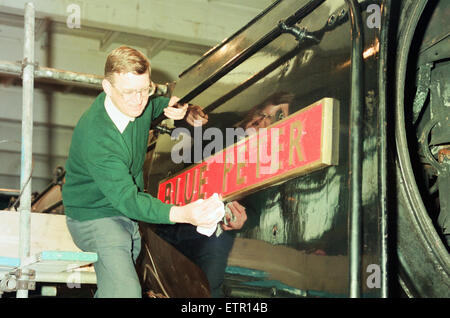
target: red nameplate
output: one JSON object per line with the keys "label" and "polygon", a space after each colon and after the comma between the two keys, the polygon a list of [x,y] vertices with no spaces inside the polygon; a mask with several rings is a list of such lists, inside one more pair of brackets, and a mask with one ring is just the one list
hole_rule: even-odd
{"label": "red nameplate", "polygon": [[338,156],[338,104],[336,100],[329,98],[325,98],[313,104],[264,129],[260,129],[257,134],[249,136],[206,159],[202,162],[186,169],[177,174],[159,183],[158,194],[158,199],[164,202],[179,205],[183,205],[201,198],[206,199],[214,193],[222,194],[223,199],[227,201],[234,200],[276,183],[314,171],[324,167],[337,164]]}

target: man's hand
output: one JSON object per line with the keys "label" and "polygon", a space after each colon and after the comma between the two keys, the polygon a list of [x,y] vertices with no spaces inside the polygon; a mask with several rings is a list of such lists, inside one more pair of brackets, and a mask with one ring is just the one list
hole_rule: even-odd
{"label": "man's hand", "polygon": [[170,215],[169,217],[170,221],[177,223],[189,223],[195,226],[210,228],[217,225],[218,222],[222,219],[224,211],[223,210],[223,204],[220,198],[211,197],[205,200],[201,200],[201,199],[183,206],[173,206],[170,211]]}
{"label": "man's hand", "polygon": [[175,96],[172,96],[169,101],[168,107],[165,108],[164,111],[165,116],[171,119],[178,120],[180,120],[184,118],[186,114],[188,108],[188,104],[180,104],[177,102],[181,99]]}
{"label": "man's hand", "polygon": [[189,105],[187,112],[187,116],[186,120],[191,126],[198,127],[203,125],[207,123],[208,121],[208,115],[204,113],[201,107],[197,105]]}
{"label": "man's hand", "polygon": [[247,219],[246,211],[245,207],[240,204],[236,201],[232,201],[228,206],[232,213],[234,217],[234,221],[231,221],[231,217],[228,215],[226,215],[228,225],[227,225],[223,223],[222,225],[222,229],[225,230],[237,230],[242,228]]}

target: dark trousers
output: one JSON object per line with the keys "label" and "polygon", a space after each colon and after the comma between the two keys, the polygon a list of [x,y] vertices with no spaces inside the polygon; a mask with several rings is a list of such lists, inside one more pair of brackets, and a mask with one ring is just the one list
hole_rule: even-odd
{"label": "dark trousers", "polygon": [[225,231],[218,237],[214,234],[208,237],[197,232],[195,226],[188,224],[176,224],[172,225],[158,225],[156,231],[158,235],[176,248],[184,255],[201,268],[206,275],[209,282],[212,297],[224,297],[222,289],[223,281],[229,253],[233,245],[234,239],[233,235]]}

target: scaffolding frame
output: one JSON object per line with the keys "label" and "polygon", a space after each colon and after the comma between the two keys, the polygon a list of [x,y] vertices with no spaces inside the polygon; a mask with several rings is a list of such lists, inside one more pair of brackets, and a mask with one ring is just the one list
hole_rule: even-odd
{"label": "scaffolding frame", "polygon": [[[18,194],[20,200],[19,213],[19,257],[21,266],[30,260],[31,230],[31,207],[32,157],[34,82],[35,78],[53,80],[98,89],[102,89],[103,76],[92,74],[82,73],[39,66],[35,59],[34,53],[35,47],[35,5],[31,2],[27,2],[24,8],[24,45],[22,62],[14,63],[6,61],[0,61],[0,73],[12,74],[22,77],[22,128],[21,153],[20,191],[9,189],[0,189],[2,193]],[[61,283],[66,282],[74,272],[57,272],[53,273],[39,272],[20,267],[16,271],[17,279],[16,298],[28,298],[28,290],[32,289],[33,282],[42,282]],[[96,276],[94,272],[78,271],[77,284],[91,284],[96,283]],[[162,84],[154,83],[156,87],[155,95],[166,95],[170,92],[169,84]],[[1,284],[8,284],[7,275],[0,270],[0,298],[2,294]]]}
{"label": "scaffolding frame", "polygon": [[[22,111],[22,129],[21,152],[21,168],[20,187],[21,193],[19,209],[20,217],[19,242],[19,256],[22,265],[25,261],[30,255],[30,247],[31,235],[30,231],[31,207],[31,184],[32,162],[32,147],[33,125],[34,79],[34,59],[35,61],[34,51],[35,33],[34,35],[35,23],[35,9],[33,3],[26,3],[25,7],[24,36],[24,47],[22,81],[23,85],[22,96],[23,100]],[[30,273],[26,270],[24,270],[18,281],[17,298],[28,298],[28,289],[22,282],[28,282]]]}
{"label": "scaffolding frame", "polygon": [[[24,46],[22,63],[12,63],[0,60],[0,72],[16,74],[22,77],[22,123],[21,152],[20,190],[19,197],[20,201],[19,210],[19,252],[20,266],[16,267],[15,273],[17,280],[15,289],[17,298],[28,298],[28,291],[34,286],[34,282],[49,282],[58,283],[67,282],[72,272],[38,273],[26,267],[20,267],[30,259],[31,232],[31,216],[32,152],[33,124],[34,84],[34,78],[50,79],[83,84],[101,89],[102,76],[92,74],[80,73],[44,67],[39,67],[35,61],[35,8],[33,3],[27,2],[24,9]],[[75,273],[78,275],[77,283],[96,283],[95,273],[81,271]],[[0,273],[0,283],[8,284],[7,278],[9,274]],[[159,90],[165,90],[160,84]],[[0,290],[0,297],[4,291]]]}

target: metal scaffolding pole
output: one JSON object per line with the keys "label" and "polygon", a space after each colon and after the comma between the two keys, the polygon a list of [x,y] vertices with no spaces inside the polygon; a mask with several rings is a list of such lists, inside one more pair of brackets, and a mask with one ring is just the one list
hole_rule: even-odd
{"label": "metal scaffolding pole", "polygon": [[[102,89],[102,81],[104,77],[99,75],[84,73],[75,72],[52,68],[39,66],[34,62],[34,79],[48,79],[66,83],[72,83]],[[18,63],[14,63],[0,60],[0,73],[12,74],[18,76],[22,75],[22,65]],[[169,88],[167,84],[162,84],[154,83],[156,87],[155,95],[165,95],[169,92]]]}
{"label": "metal scaffolding pole", "polygon": [[[34,76],[36,79],[40,78],[47,79],[51,79],[64,82],[87,84],[101,89],[101,83],[103,79],[103,76],[91,74],[74,72],[57,69],[54,68],[42,67],[35,65],[34,70]],[[13,74],[16,75],[20,75],[22,72],[22,65],[5,61],[0,61],[0,72]]]}
{"label": "metal scaffolding pole", "polygon": [[[68,272],[36,272],[33,281],[37,282],[46,283],[55,283],[78,284],[96,284],[96,273],[89,271],[72,271]],[[6,277],[4,276],[10,272],[8,271],[0,271],[0,281]]]}
{"label": "metal scaffolding pole", "polygon": [[[99,75],[69,71],[65,70],[39,66],[34,62],[34,79],[48,79],[66,83],[80,84],[80,85],[84,84],[87,86],[102,89],[102,81],[104,77]],[[0,73],[12,74],[18,76],[22,75],[22,64],[5,61],[0,61]],[[156,95],[165,95],[168,93],[169,89],[167,84],[162,84],[154,83],[156,86]]]}
{"label": "metal scaffolding pole", "polygon": [[[19,253],[21,264],[23,264],[25,260],[30,254],[30,240],[31,186],[32,160],[33,113],[34,71],[34,45],[35,15],[34,3],[26,3],[25,7],[24,40],[23,77],[23,86],[22,129],[21,152],[21,168],[20,187],[21,191],[19,211],[20,215],[19,248]],[[27,271],[23,271],[20,276],[18,283],[17,298],[28,298],[28,286],[29,274]]]}

